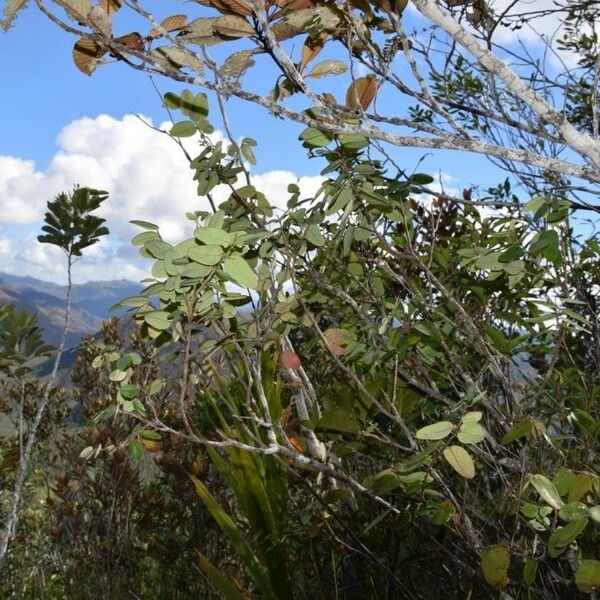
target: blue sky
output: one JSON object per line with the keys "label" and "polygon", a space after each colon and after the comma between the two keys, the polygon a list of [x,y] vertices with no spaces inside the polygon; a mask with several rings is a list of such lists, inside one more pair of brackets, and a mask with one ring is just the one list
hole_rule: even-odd
{"label": "blue sky", "polygon": [[[0,136],[0,269],[53,280],[62,276],[62,264],[47,246],[37,247],[34,242],[46,200],[75,183],[105,188],[111,193],[110,205],[104,211],[113,235],[93,250],[78,269],[77,279],[143,278],[145,266],[127,243],[135,230],[126,223],[133,218],[156,220],[173,239],[186,234],[184,212],[200,207],[185,160],[169,138],[146,128],[131,114],[140,114],[157,126],[168,118],[148,77],[120,63],[102,66],[89,78],[72,65],[71,53],[74,39],[53,25],[34,6],[20,13],[14,28],[0,36],[0,76],[3,92],[0,96],[0,114],[4,115]],[[257,172],[275,204],[285,204],[287,183],[301,176],[309,191],[317,186],[321,162],[307,159],[306,152],[296,140],[303,127],[270,117],[262,110],[233,99],[227,107],[234,135],[255,137],[259,143]],[[429,153],[417,170],[439,175],[450,192],[474,185],[489,185],[498,182],[498,175],[485,158],[457,152]],[[394,155],[399,164],[412,172],[424,152],[395,148]],[[267,68],[254,68],[251,82],[266,94],[274,84]],[[119,35],[135,29],[147,32],[125,15],[116,25]],[[156,83],[163,92],[179,89],[173,82],[157,79]],[[220,126],[215,102],[211,102],[214,126]],[[160,4],[154,1],[157,17],[167,16]],[[210,51],[219,54],[229,50],[218,47]],[[390,114],[403,107],[386,106]],[[177,4],[172,3],[169,14],[177,12]],[[331,77],[316,86],[331,85]],[[199,17],[204,8],[194,5]],[[191,9],[182,3],[182,13]]]}

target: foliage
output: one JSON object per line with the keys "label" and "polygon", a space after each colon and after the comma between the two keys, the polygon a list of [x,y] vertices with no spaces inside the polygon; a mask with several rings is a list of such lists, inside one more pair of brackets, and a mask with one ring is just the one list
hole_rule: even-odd
{"label": "foliage", "polygon": [[[189,562],[196,559],[210,586],[226,597],[289,597],[303,592],[327,597],[332,588],[366,596],[384,592],[390,597],[427,597],[432,585],[444,586],[450,597],[491,594],[493,589],[537,597],[568,597],[595,589],[600,495],[600,475],[597,470],[598,318],[596,295],[600,246],[594,236],[580,242],[573,231],[568,200],[549,194],[486,213],[437,193],[433,202],[419,200],[433,179],[424,174],[406,175],[368,157],[368,147],[348,146],[343,139],[324,140],[315,154],[326,163],[322,187],[309,199],[292,183],[287,211],[276,213],[262,193],[246,181],[236,145],[211,142],[206,97],[185,92],[165,101],[183,112],[201,139],[201,151],[191,162],[204,195],[225,184],[231,195],[213,212],[187,215],[197,224],[194,236],[174,246],[163,240],[156,224],[137,221],[142,230],[132,241],[152,263],[152,280],[141,295],[126,299],[141,347],[135,349],[112,343],[98,345],[79,398],[102,400],[92,404],[99,420],[112,425],[80,451],[80,459],[101,470],[119,457],[125,444],[139,464],[167,450],[174,439],[187,457],[174,480],[160,460],[156,477],[166,485],[175,506],[194,489],[216,536],[229,542],[226,554],[177,532],[169,535],[184,541]],[[126,549],[126,542],[114,532],[112,543]],[[151,502],[138,509],[152,515]]]}
{"label": "foliage", "polygon": [[[158,23],[137,1],[130,6],[152,23],[148,34],[113,35],[112,20],[121,3],[58,2],[80,25],[74,64],[87,75],[109,57],[216,91],[223,118],[225,96],[236,95],[305,126],[298,139],[321,169],[322,187],[312,196],[291,182],[286,209],[276,208],[252,180],[256,140],[216,139],[205,93],[166,94],[165,107],[184,116],[170,130],[171,137],[199,140],[198,154],[189,158],[198,192],[213,209],[186,214],[195,227],[193,236],[174,245],[163,239],[158,225],[140,220],[133,244],[151,264],[151,278],[142,294],[122,300],[135,336],[126,344],[112,324],[103,341],[86,343],[76,370],[73,397],[83,405],[85,424],[61,444],[62,459],[50,480],[36,540],[53,536],[58,568],[51,585],[41,576],[35,592],[88,598],[80,565],[117,598],[135,582],[141,597],[200,594],[234,598],[345,597],[430,598],[434,588],[451,597],[573,598],[599,590],[600,474],[598,456],[600,372],[600,246],[597,234],[577,225],[574,211],[592,211],[600,152],[595,104],[598,64],[591,2],[559,3],[540,12],[564,19],[562,45],[580,57],[579,68],[552,77],[526,53],[510,65],[501,61],[494,31],[503,25],[519,30],[533,14],[516,1],[502,14],[490,3],[413,1],[432,27],[406,34],[407,2],[255,2],[206,0],[211,17],[171,15]],[[459,149],[493,156],[502,170],[500,184],[483,191],[465,189],[459,198],[440,192],[430,174],[408,171],[383,144]],[[44,240],[66,247],[73,255],[105,233],[101,220],[85,221],[84,237],[74,242],[72,208],[88,214],[102,192],[76,192],[51,204]],[[273,93],[267,99],[241,84],[260,57],[277,67]],[[385,115],[378,106],[390,89],[401,94],[406,115]],[[316,92],[307,82],[349,74],[341,87]],[[220,65],[205,48],[219,42],[237,47]],[[297,112],[283,106],[289,95],[302,96],[309,104]],[[18,551],[11,556],[15,581],[28,569]],[[401,55],[413,80],[397,76],[391,65]],[[349,64],[326,52],[341,45]],[[293,57],[292,44],[299,35],[305,40],[299,55]],[[10,3],[6,19],[11,20],[20,3]],[[214,197],[225,189],[227,199],[217,206]],[[355,77],[357,63],[367,72]]]}
{"label": "foliage", "polygon": [[106,192],[86,188],[76,187],[71,194],[60,193],[53,201],[48,202],[48,209],[44,218],[45,224],[41,229],[46,233],[37,237],[39,242],[52,244],[62,249],[70,256],[81,257],[83,249],[98,242],[100,237],[108,234],[108,229],[101,224],[106,220],[93,214],[108,197]]}

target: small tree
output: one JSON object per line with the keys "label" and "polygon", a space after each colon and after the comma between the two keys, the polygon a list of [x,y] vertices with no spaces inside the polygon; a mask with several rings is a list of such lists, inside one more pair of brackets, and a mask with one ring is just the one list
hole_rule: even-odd
{"label": "small tree", "polygon": [[[71,312],[72,288],[72,267],[75,260],[82,255],[82,250],[98,241],[101,236],[108,234],[108,229],[103,226],[104,219],[92,214],[108,196],[104,191],[76,187],[71,194],[60,193],[55,200],[47,202],[48,208],[44,220],[46,224],[41,229],[46,233],[37,237],[40,242],[55,245],[65,253],[67,261],[67,290],[64,323],[60,342],[54,358],[52,371],[37,405],[33,418],[29,424],[21,430],[19,460],[12,494],[0,539],[0,566],[2,566],[18,523],[18,510],[22,492],[28,473],[33,452],[36,446],[38,430],[54,388],[54,383],[65,347]],[[0,321],[1,330],[0,339],[11,342],[3,347],[7,360],[23,365],[30,359],[32,354],[37,357],[41,351],[47,354],[47,349],[40,345],[40,332],[34,326],[34,322],[27,321],[25,329],[10,327],[11,321],[5,318]],[[11,355],[22,346],[26,349],[27,357]],[[16,316],[9,308],[6,314]],[[25,334],[25,338],[19,338],[20,334]],[[23,375],[22,370],[14,374]]]}

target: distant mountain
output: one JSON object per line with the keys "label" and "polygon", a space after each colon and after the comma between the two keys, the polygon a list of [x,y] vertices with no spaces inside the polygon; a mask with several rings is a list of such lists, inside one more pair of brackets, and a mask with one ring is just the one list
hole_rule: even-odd
{"label": "distant mountain", "polygon": [[[44,329],[44,340],[55,346],[59,343],[64,320],[65,308],[66,286],[63,286],[29,277],[22,277],[0,273],[0,304],[12,303],[31,312],[36,312],[39,316],[39,325]],[[127,280],[110,280],[74,285],[71,321],[67,337],[67,348],[74,346],[85,336],[97,333],[103,321],[116,314],[109,312],[110,307],[125,297],[136,295],[141,291],[143,285]]]}

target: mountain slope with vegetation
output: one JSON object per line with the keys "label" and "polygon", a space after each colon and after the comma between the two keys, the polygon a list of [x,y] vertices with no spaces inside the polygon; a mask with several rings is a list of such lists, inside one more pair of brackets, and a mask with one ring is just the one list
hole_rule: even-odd
{"label": "mountain slope with vegetation", "polygon": [[[44,331],[44,341],[49,344],[58,345],[64,322],[66,287],[30,277],[21,277],[0,272],[0,304],[11,303],[39,316],[38,324]],[[118,313],[111,313],[110,308],[124,298],[138,294],[142,287],[139,283],[125,280],[110,280],[73,285],[73,304],[67,340],[67,347],[71,347],[80,342],[83,337],[97,333],[100,329],[103,321]]]}

